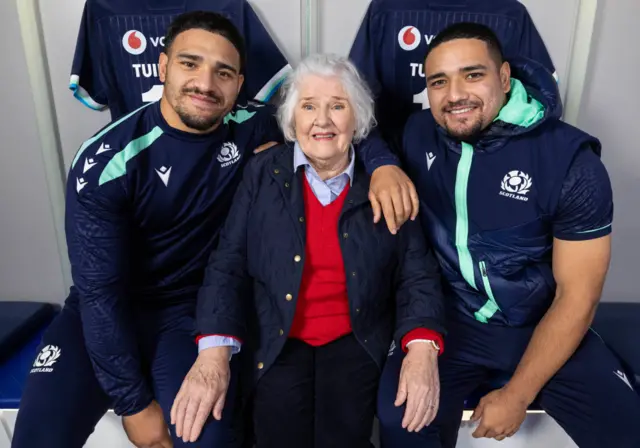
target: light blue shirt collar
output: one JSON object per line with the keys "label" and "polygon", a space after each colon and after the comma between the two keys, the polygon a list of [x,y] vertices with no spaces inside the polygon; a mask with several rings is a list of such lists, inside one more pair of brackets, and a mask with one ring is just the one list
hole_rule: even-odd
{"label": "light blue shirt collar", "polygon": [[322,180],[314,168],[313,168],[297,142],[294,148],[294,173],[301,166],[303,166],[305,176],[315,196],[322,205],[325,206],[331,203],[341,195],[347,185],[352,185],[353,181],[355,161],[355,153],[352,145],[350,149],[350,162],[346,169],[341,173],[329,179]]}
{"label": "light blue shirt collar", "polygon": [[[311,169],[315,177],[319,177],[316,171],[311,165],[298,143],[297,140],[294,147],[294,173],[301,166],[305,166],[306,170]],[[352,144],[349,151],[350,162],[346,169],[341,173],[330,179],[328,179],[324,182],[327,182],[340,176],[346,174],[350,181],[350,187],[353,183],[354,172],[355,168],[355,152]]]}

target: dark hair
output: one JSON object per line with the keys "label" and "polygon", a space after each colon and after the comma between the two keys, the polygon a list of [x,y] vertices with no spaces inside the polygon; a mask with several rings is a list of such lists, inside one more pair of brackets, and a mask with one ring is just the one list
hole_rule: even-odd
{"label": "dark hair", "polygon": [[244,71],[246,60],[244,39],[239,31],[231,21],[219,13],[208,11],[191,11],[179,15],[172,21],[167,30],[165,37],[165,47],[164,52],[168,54],[175,39],[180,33],[193,29],[201,29],[221,36],[227,39],[236,49],[240,56],[240,74]]}
{"label": "dark hair", "polygon": [[439,32],[434,38],[429,45],[425,56],[425,60],[433,49],[444,43],[459,39],[476,39],[485,42],[488,48],[490,54],[494,60],[499,69],[504,61],[504,56],[501,44],[495,33],[487,26],[471,22],[460,22],[451,25]]}

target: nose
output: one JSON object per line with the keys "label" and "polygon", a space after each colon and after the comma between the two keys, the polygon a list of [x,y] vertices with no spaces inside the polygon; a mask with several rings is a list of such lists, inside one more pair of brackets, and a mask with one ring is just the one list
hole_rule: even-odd
{"label": "nose", "polygon": [[317,126],[322,127],[326,127],[330,125],[331,121],[328,110],[324,107],[321,107],[317,109],[317,113],[314,124]]}
{"label": "nose", "polygon": [[466,91],[464,81],[460,79],[455,78],[449,81],[448,98],[447,98],[449,102],[454,103],[468,98],[468,94]]}
{"label": "nose", "polygon": [[202,67],[197,73],[195,81],[197,86],[201,91],[206,92],[216,92],[218,91],[216,82],[215,71],[214,69],[207,67]]}

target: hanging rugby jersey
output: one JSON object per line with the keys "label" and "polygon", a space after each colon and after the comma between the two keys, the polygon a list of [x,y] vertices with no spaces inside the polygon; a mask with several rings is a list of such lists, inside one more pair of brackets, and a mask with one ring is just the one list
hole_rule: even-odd
{"label": "hanging rugby jersey", "polygon": [[372,0],[368,8],[350,52],[350,56],[368,82],[376,98],[376,117],[383,135],[396,148],[405,122],[411,113],[429,108],[423,64],[427,46],[438,32],[451,24],[461,22],[475,22],[488,26],[497,34],[506,57],[523,56],[536,60],[555,74],[555,68],[544,43],[524,5],[516,0]]}
{"label": "hanging rugby jersey", "polygon": [[269,100],[291,68],[286,59],[268,33],[247,0],[88,0],[85,4],[71,72],[70,87],[76,98],[92,109],[99,110],[109,107],[113,120],[161,97],[163,86],[159,79],[158,60],[164,45],[164,36],[171,21],[181,13],[194,10],[206,10],[220,13],[232,21],[242,34],[246,43],[247,59],[244,84],[238,99],[241,104],[253,99],[265,102]]}

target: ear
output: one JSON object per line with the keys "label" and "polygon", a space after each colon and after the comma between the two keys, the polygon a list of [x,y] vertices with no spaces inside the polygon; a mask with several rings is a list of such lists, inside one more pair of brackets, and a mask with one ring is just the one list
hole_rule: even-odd
{"label": "ear", "polygon": [[164,83],[166,79],[167,66],[168,62],[168,57],[165,52],[161,52],[159,58],[158,70],[159,72],[159,78],[162,83]]}
{"label": "ear", "polygon": [[511,72],[509,63],[505,61],[502,65],[500,69],[500,75],[501,83],[503,90],[505,94],[509,92],[511,88]]}

